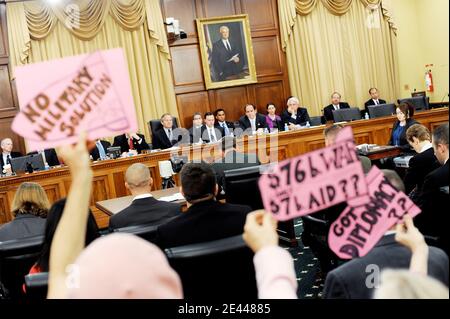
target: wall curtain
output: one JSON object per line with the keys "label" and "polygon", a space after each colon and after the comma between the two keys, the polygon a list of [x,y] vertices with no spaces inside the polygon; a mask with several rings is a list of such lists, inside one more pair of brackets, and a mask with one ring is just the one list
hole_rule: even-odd
{"label": "wall curtain", "polygon": [[338,90],[342,95],[342,100],[363,109],[365,101],[369,99],[368,88],[378,87],[384,100],[393,101],[398,97],[398,71],[396,37],[396,26],[390,13],[388,0],[278,0],[282,45],[287,57],[290,84],[292,93],[301,99],[301,104],[307,106],[311,115],[321,115],[323,107],[329,104],[331,93]]}
{"label": "wall curtain", "polygon": [[80,54],[92,52],[99,49],[123,48],[127,57],[138,122],[140,130],[150,136],[147,126],[147,122],[167,112],[177,116],[177,109],[171,74],[169,49],[160,8],[159,0],[110,0],[106,1],[90,0],[65,1],[62,7],[50,6],[42,1],[7,2],[7,15],[10,55],[14,78],[14,67],[16,66]]}

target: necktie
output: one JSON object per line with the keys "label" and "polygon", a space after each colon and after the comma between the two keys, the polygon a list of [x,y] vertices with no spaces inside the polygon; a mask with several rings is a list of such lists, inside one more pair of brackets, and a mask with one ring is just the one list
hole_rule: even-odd
{"label": "necktie", "polygon": [[7,164],[11,164],[11,159],[10,155],[7,155],[6,165]]}
{"label": "necktie", "polygon": [[169,141],[172,141],[173,139],[172,130],[170,129],[168,129],[167,133],[168,131],[168,137]]}
{"label": "necktie", "polygon": [[106,158],[106,153],[104,148],[100,141],[97,142],[97,146],[99,153],[100,159],[102,159]]}
{"label": "necktie", "polygon": [[134,150],[133,138],[131,136],[129,139],[129,150]]}
{"label": "necktie", "polygon": [[212,142],[216,142],[216,139],[213,132],[213,129],[209,129],[210,133],[210,141]]}
{"label": "necktie", "polygon": [[223,130],[224,128],[224,132],[226,136],[230,135],[230,133],[227,125],[225,122],[222,124]]}
{"label": "necktie", "polygon": [[379,100],[376,100],[375,103],[375,105],[379,105]]}
{"label": "necktie", "polygon": [[226,41],[226,47],[228,51],[231,51],[231,47],[229,41]]}

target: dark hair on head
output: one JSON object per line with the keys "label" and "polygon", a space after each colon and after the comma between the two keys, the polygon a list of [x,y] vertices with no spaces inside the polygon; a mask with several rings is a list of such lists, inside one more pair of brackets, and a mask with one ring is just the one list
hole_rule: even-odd
{"label": "dark hair on head", "polygon": [[407,141],[412,142],[413,142],[413,137],[416,137],[420,142],[425,141],[431,141],[431,136],[429,130],[424,126],[419,124],[415,124],[413,125],[407,129],[406,134]]}
{"label": "dark hair on head", "polygon": [[206,112],[204,115],[205,120],[208,116],[214,116],[214,113],[210,112]]}
{"label": "dark hair on head", "polygon": [[266,109],[267,111],[269,107],[273,105],[276,109],[276,105],[274,103],[270,102],[268,104],[267,102]]}
{"label": "dark hair on head", "polygon": [[236,148],[236,140],[235,138],[230,136],[227,136],[222,139],[222,151],[224,152],[230,149],[235,148]]}
{"label": "dark hair on head", "polygon": [[206,198],[210,196],[215,196],[216,184],[216,179],[215,172],[209,164],[203,163],[186,163],[183,167],[180,173],[181,184],[183,190],[184,196],[188,202]]}
{"label": "dark hair on head", "polygon": [[397,105],[396,109],[398,109],[405,115],[406,119],[411,118],[414,116],[415,107],[409,102],[404,102]]}
{"label": "dark hair on head", "polygon": [[193,115],[192,119],[195,120],[195,117],[198,116],[202,117],[202,114],[199,112],[195,112]]}
{"label": "dark hair on head", "polygon": [[252,106],[254,110],[256,110],[256,106],[252,104],[248,103],[249,104],[246,104],[244,108],[244,112],[248,111],[247,110],[247,107],[250,106]]}
{"label": "dark hair on head", "polygon": [[216,118],[219,112],[224,112],[225,114],[225,110],[222,108],[220,108],[216,110],[215,110],[214,115]]}
{"label": "dark hair on head", "polygon": [[442,144],[448,146],[449,144],[449,124],[447,123],[440,126],[433,131],[433,141],[434,145]]}
{"label": "dark hair on head", "polygon": [[[39,268],[41,272],[49,272],[49,263],[50,251],[53,238],[58,225],[64,210],[66,199],[61,199],[53,204],[50,209],[47,218],[44,238],[44,242],[38,259],[36,264]],[[89,209],[86,232],[85,241],[85,247],[99,237],[99,233],[97,224],[93,215]]]}
{"label": "dark hair on head", "polygon": [[383,169],[382,172],[388,181],[399,191],[405,192],[405,186],[403,181],[398,174],[398,173],[392,170]]}
{"label": "dark hair on head", "polygon": [[369,94],[371,94],[372,90],[376,90],[378,93],[378,89],[374,87],[373,87],[369,89]]}
{"label": "dark hair on head", "polygon": [[334,124],[330,126],[326,128],[325,128],[323,133],[325,138],[330,135],[334,134],[338,134],[336,133],[345,127],[345,126],[341,124]]}

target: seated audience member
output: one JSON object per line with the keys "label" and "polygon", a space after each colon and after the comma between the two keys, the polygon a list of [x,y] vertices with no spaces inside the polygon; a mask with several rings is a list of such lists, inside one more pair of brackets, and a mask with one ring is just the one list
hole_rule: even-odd
{"label": "seated audience member", "polygon": [[13,143],[11,139],[10,138],[6,138],[2,140],[1,140],[0,144],[2,151],[2,153],[0,157],[0,174],[11,173],[11,169],[10,167],[7,171],[4,166],[12,164],[11,163],[11,159],[14,158],[20,157],[23,155],[19,152],[13,152]]}
{"label": "seated audience member", "polygon": [[333,111],[335,110],[346,109],[350,108],[349,104],[345,102],[341,102],[341,94],[337,92],[334,92],[331,97],[331,104],[325,107],[323,111],[324,111],[324,116],[326,121],[334,121]]}
{"label": "seated audience member", "polygon": [[216,201],[216,197],[218,190],[214,172],[210,165],[203,163],[187,163],[182,169],[180,174],[181,184],[181,192],[188,202],[188,209],[185,213],[167,223],[159,226],[157,240],[158,245],[162,248],[174,247],[197,243],[212,241],[242,234],[246,216],[251,210],[250,206],[228,204],[224,204]]}
{"label": "seated audience member", "polygon": [[28,155],[32,155],[41,154],[41,155],[43,158],[44,163],[46,163],[51,167],[58,166],[60,165],[60,161],[59,160],[55,149],[51,148],[51,149],[40,150],[38,151],[29,153]]}
{"label": "seated audience member", "polygon": [[203,125],[203,121],[202,114],[198,112],[193,114],[193,126],[189,129],[190,143],[198,143],[202,141],[202,139],[201,130]]}
{"label": "seated audience member", "polygon": [[180,214],[181,210],[180,205],[161,201],[154,198],[151,193],[151,188],[153,184],[153,180],[148,167],[141,163],[137,163],[130,166],[125,173],[125,186],[131,193],[134,197],[131,205],[120,212],[110,217],[109,226],[111,230],[130,226],[141,225],[158,225]]}
{"label": "seated audience member", "polygon": [[287,109],[282,112],[281,117],[283,125],[288,124],[290,130],[292,130],[299,126],[304,126],[311,121],[308,113],[307,109],[299,106],[299,99],[295,97],[291,97],[287,102]]}
{"label": "seated audience member", "polygon": [[[58,226],[62,218],[65,207],[68,199],[61,199],[53,204],[50,208],[45,226],[44,239],[44,243],[36,263],[32,267],[30,270],[30,274],[49,271],[49,265],[50,251],[53,239]],[[99,230],[93,214],[88,208],[88,215],[85,219],[84,231],[85,235],[85,239],[83,243],[83,247],[88,246],[92,242],[99,237]]]}
{"label": "seated audience member", "polygon": [[129,133],[114,137],[113,147],[121,147],[122,154],[128,153],[132,151],[136,152],[137,154],[141,154],[143,150],[151,149],[145,140],[144,135],[136,133]]}
{"label": "seated audience member", "polygon": [[297,281],[292,257],[286,250],[278,246],[277,222],[270,214],[260,210],[248,214],[244,228],[243,239],[255,254],[253,258],[258,290],[258,298],[263,299],[297,299]]}
{"label": "seated audience member", "polygon": [[387,145],[399,146],[404,152],[411,152],[411,147],[407,140],[406,136],[406,132],[408,128],[415,124],[420,124],[413,119],[414,111],[414,106],[407,102],[399,104],[396,108],[397,121],[393,125],[391,137]]}
{"label": "seated audience member", "polygon": [[107,158],[107,151],[110,146],[111,148],[111,144],[107,141],[102,140],[98,139],[95,143],[95,147],[90,151],[90,155],[94,161],[103,160]]}
{"label": "seated audience member", "polygon": [[258,158],[256,153],[248,154],[242,153],[237,151],[236,146],[236,140],[231,137],[226,137],[222,140],[221,155],[220,153],[221,158],[215,161],[212,166],[216,174],[217,182],[220,188],[224,190],[224,172],[228,170],[237,169],[247,167],[258,166],[261,164]]}
{"label": "seated audience member", "polygon": [[[366,285],[367,275],[366,270],[368,265],[377,265],[380,271],[390,268],[409,268],[412,254],[410,250],[397,242],[395,236],[397,227],[395,224],[379,241],[371,251],[365,256],[353,259],[328,273],[325,284],[324,291],[324,298],[337,299],[369,299],[373,297],[374,289],[370,288]],[[449,266],[448,258],[443,250],[430,246],[428,260],[428,274],[448,286]],[[404,186],[402,181],[398,175],[393,171],[383,170],[384,176],[399,190],[404,191]]]}
{"label": "seated audience member", "polygon": [[44,234],[45,226],[48,210],[50,208],[50,204],[46,192],[39,184],[27,182],[20,185],[15,194],[12,205],[12,214],[15,218],[10,222],[0,226],[0,242],[42,235]]}
{"label": "seated audience member", "polygon": [[201,129],[201,133],[202,139],[205,143],[215,143],[221,140],[225,133],[222,127],[217,127],[214,125],[215,121],[214,113],[210,112],[206,112],[204,116],[204,124]]}
{"label": "seated audience member", "polygon": [[226,121],[226,114],[224,109],[217,109],[214,113],[216,121],[216,122],[215,126],[223,129],[224,135],[225,136],[234,136],[235,125],[231,122]]}
{"label": "seated audience member", "polygon": [[[181,282],[178,276],[170,267],[163,253],[155,246],[131,235],[123,234],[115,234],[103,237],[85,249],[86,221],[88,215],[93,173],[90,167],[89,155],[86,146],[85,135],[81,135],[79,144],[74,147],[65,147],[62,152],[62,157],[69,167],[72,178],[72,183],[62,217],[55,232],[49,258],[50,266],[48,292],[48,299],[75,298],[88,299],[101,298],[182,298],[182,291]],[[77,269],[77,285],[71,285],[66,284],[72,274],[66,269]]]}
{"label": "seated audience member", "polygon": [[365,103],[365,112],[367,112],[368,114],[369,110],[368,107],[371,106],[383,104],[386,104],[386,101],[382,99],[379,99],[379,90],[376,88],[371,88],[369,91],[369,95],[372,97],[367,101]]}
{"label": "seated audience member", "polygon": [[173,116],[167,113],[161,117],[161,121],[162,127],[158,130],[155,131],[152,140],[153,149],[167,149],[171,148],[177,144],[182,138],[175,129],[173,125]]}
{"label": "seated audience member", "polygon": [[262,132],[266,127],[267,129],[266,117],[258,113],[256,107],[251,104],[247,104],[244,110],[246,114],[240,118],[239,122],[242,129],[246,134],[251,135],[255,132]]}
{"label": "seated audience member", "polygon": [[275,104],[271,103],[268,103],[266,107],[267,113],[266,117],[266,121],[268,129],[272,132],[276,130],[282,131],[284,129],[281,117],[280,116],[276,114],[276,108]]}
{"label": "seated audience member", "polygon": [[[416,124],[408,128],[406,135],[407,140],[417,154],[409,160],[409,166],[404,177],[404,181],[406,192],[412,199],[416,199],[422,190],[423,183],[426,175],[436,169],[440,166],[434,153],[433,146],[431,142],[431,135],[428,129],[424,125]],[[413,190],[413,194],[410,194]]]}
{"label": "seated audience member", "polygon": [[433,148],[437,159],[442,166],[428,174],[425,178],[419,200],[422,213],[416,217],[415,222],[420,231],[426,235],[437,238],[436,245],[445,250],[448,255],[449,250],[448,235],[448,220],[447,214],[449,199],[449,126],[448,123],[435,129],[433,133],[432,140]]}

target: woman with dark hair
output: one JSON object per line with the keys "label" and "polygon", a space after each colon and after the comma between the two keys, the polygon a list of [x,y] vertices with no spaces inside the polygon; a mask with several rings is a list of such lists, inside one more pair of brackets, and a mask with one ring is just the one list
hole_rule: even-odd
{"label": "woman with dark hair", "polygon": [[15,194],[12,205],[12,215],[14,216],[14,220],[0,227],[0,242],[3,241],[13,240],[43,235],[45,228],[45,221],[50,205],[46,192],[39,184],[27,182],[20,185]]}
{"label": "woman with dark hair", "polygon": [[[31,268],[30,273],[49,272],[49,262],[50,250],[53,238],[54,235],[60,220],[63,213],[66,202],[65,198],[54,203],[50,209],[48,214],[46,226],[45,230],[45,234],[44,243],[39,257],[35,265]],[[92,242],[99,237],[99,233],[97,224],[93,215],[90,210],[88,218],[85,241],[85,248]]]}
{"label": "woman with dark hair", "polygon": [[389,139],[388,145],[399,146],[403,151],[412,152],[411,147],[407,139],[406,134],[408,128],[415,124],[420,124],[413,119],[414,113],[414,106],[407,102],[398,105],[396,108],[397,121],[394,123],[390,140]]}
{"label": "woman with dark hair", "polygon": [[274,103],[268,103],[266,106],[267,113],[266,118],[266,122],[270,132],[272,132],[276,129],[280,130],[282,129],[281,124],[281,118],[280,116],[276,114],[276,107]]}

